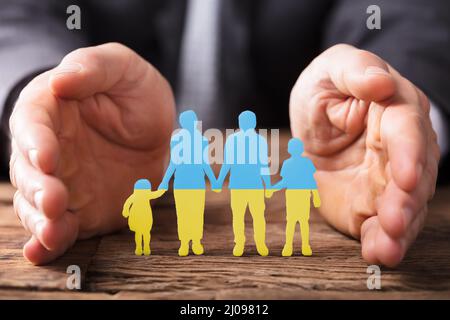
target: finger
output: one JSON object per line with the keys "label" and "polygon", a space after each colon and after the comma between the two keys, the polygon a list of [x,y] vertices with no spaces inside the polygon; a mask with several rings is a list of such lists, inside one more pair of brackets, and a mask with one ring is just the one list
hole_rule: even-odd
{"label": "finger", "polygon": [[13,208],[15,213],[19,219],[24,229],[33,234],[40,234],[42,226],[45,221],[44,216],[38,211],[30,205],[24,198],[18,190],[14,195],[13,202]]}
{"label": "finger", "polygon": [[35,236],[32,236],[24,246],[23,249],[23,256],[33,264],[36,265],[43,265],[48,263],[54,260],[60,256],[66,251],[61,248],[60,250],[54,250],[50,251],[45,248],[39,241]]}
{"label": "finger", "polygon": [[11,154],[9,164],[9,173],[10,181],[13,186],[17,188],[17,184],[15,180],[15,173],[16,171],[14,170],[15,164],[17,158],[20,153],[16,146],[15,148],[14,145],[15,143],[13,139],[11,141]]}
{"label": "finger", "polygon": [[375,241],[374,247],[375,255],[380,263],[386,266],[390,267],[394,267],[398,265],[403,259],[406,250],[404,242],[402,239],[395,239],[386,234],[386,233],[381,226],[377,228],[377,232],[375,236]]}
{"label": "finger", "polygon": [[389,98],[394,95],[396,87],[394,78],[390,72],[389,67],[383,60],[374,54],[367,51],[360,50],[348,45],[337,45],[325,51],[316,62],[320,62],[320,68],[328,74],[336,88],[345,95],[350,96],[366,101],[373,101],[378,102]]}
{"label": "finger", "polygon": [[378,214],[380,223],[382,227],[388,235],[394,238],[398,238],[406,236],[410,231],[411,226],[417,215],[423,212],[422,209],[432,197],[435,190],[437,170],[437,163],[431,159],[432,155],[429,153],[430,160],[420,182],[417,186],[415,190],[411,192],[407,192],[402,189],[392,180],[387,185],[385,190],[378,203]]}
{"label": "finger", "polygon": [[393,239],[385,234],[382,227],[381,227],[377,216],[373,216],[365,221],[362,226],[362,238],[361,236],[362,254],[363,258],[369,263],[376,264],[381,264],[390,267],[396,266],[403,258],[405,250],[401,241]]}
{"label": "finger", "polygon": [[338,152],[350,144],[359,136],[366,126],[365,121],[371,102],[378,102],[384,108],[384,101],[394,96],[396,92],[396,79],[398,75],[391,72],[391,68],[381,59],[372,53],[360,50],[348,45],[337,45],[327,50],[314,60],[300,76],[291,94],[290,104],[291,126],[294,136],[299,136],[305,139],[305,150],[310,153],[325,156]]}
{"label": "finger", "polygon": [[76,240],[78,233],[78,222],[76,217],[74,214],[67,212],[59,218],[54,220],[46,219],[44,215],[37,210],[18,192],[17,192],[14,198],[14,209],[25,229],[32,233],[47,250],[52,251],[59,251],[67,249]]}
{"label": "finger", "polygon": [[365,220],[361,226],[361,245],[362,255],[363,259],[372,264],[380,264],[376,256],[375,245],[377,230],[379,227],[378,218],[376,215]]}
{"label": "finger", "polygon": [[384,265],[391,267],[397,266],[403,259],[407,251],[423,227],[427,211],[426,206],[422,210],[423,212],[419,213],[411,225],[409,232],[404,237],[398,238],[393,238],[386,233],[382,227],[378,228],[375,243],[375,253],[378,260]]}
{"label": "finger", "polygon": [[72,52],[65,57],[57,68],[51,71],[50,82],[51,89],[56,96],[66,98],[83,99],[91,96],[96,93],[110,91],[114,88],[120,86],[123,91],[125,85],[129,90],[139,85],[140,80],[145,76],[149,69],[153,70],[147,62],[130,49],[122,45],[115,43],[108,43],[102,45],[79,49]]}
{"label": "finger", "polygon": [[381,140],[387,151],[393,178],[397,185],[405,191],[411,191],[416,187],[423,173],[426,162],[427,147],[426,136],[425,118],[419,109],[409,105],[401,105],[387,108],[383,114],[383,120],[381,123]]}
{"label": "finger", "polygon": [[49,91],[47,82],[48,74],[44,73],[33,80],[24,88],[14,108],[14,110],[10,118],[10,128],[13,141],[14,139],[15,148],[22,153],[25,158],[36,168],[46,173],[51,173],[55,171],[58,165],[59,149],[59,144],[56,135],[58,128],[58,102]]}
{"label": "finger", "polygon": [[396,185],[392,180],[387,186],[382,197],[380,199],[380,203],[378,209],[378,213],[380,224],[383,229],[390,237],[397,238],[401,237],[407,232],[410,225],[414,219],[417,213],[423,206],[424,202],[426,199],[423,195],[423,191],[420,192],[421,199],[414,198],[414,196],[403,190]]}
{"label": "finger", "polygon": [[11,165],[11,169],[14,173],[14,182],[20,193],[26,200],[40,212],[44,214],[49,219],[56,219],[66,212],[68,200],[68,193],[63,183],[58,179],[56,177],[44,174],[30,165],[27,160],[26,161],[20,153],[19,155],[14,157],[15,161]]}

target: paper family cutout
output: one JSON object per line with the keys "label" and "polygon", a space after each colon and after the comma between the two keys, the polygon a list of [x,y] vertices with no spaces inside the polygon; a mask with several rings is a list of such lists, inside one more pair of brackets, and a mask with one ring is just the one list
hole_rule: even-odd
{"label": "paper family cutout", "polygon": [[194,111],[188,110],[179,115],[180,129],[173,134],[170,145],[171,151],[170,163],[157,191],[152,191],[150,182],[145,179],[138,180],[135,184],[133,193],[125,202],[122,215],[128,219],[129,229],[135,233],[136,255],[151,255],[150,242],[153,219],[150,201],[161,196],[168,190],[169,182],[173,178],[173,190],[177,219],[177,227],[180,244],[178,252],[179,256],[188,256],[191,242],[194,255],[201,255],[205,252],[202,244],[206,185],[205,178],[209,179],[213,191],[220,192],[225,179],[229,176],[228,188],[230,189],[234,239],[235,245],[233,251],[233,256],[242,256],[245,248],[245,215],[248,207],[253,220],[254,239],[258,253],[262,256],[266,256],[270,253],[265,242],[266,227],[265,216],[265,198],[270,198],[274,192],[285,189],[286,201],[286,241],[281,255],[290,257],[293,253],[293,241],[296,225],[300,224],[302,243],[302,255],[311,256],[312,252],[309,242],[309,222],[311,194],[315,208],[319,207],[321,202],[314,176],[315,168],[311,160],[302,156],[303,144],[299,139],[293,138],[289,141],[288,150],[290,157],[283,163],[280,174],[282,179],[274,185],[271,184],[269,166],[267,140],[255,131],[256,125],[256,115],[250,111],[244,111],[239,116],[239,130],[227,138],[224,149],[224,160],[217,180],[207,158],[203,156],[208,152],[208,141],[197,128],[198,118]]}

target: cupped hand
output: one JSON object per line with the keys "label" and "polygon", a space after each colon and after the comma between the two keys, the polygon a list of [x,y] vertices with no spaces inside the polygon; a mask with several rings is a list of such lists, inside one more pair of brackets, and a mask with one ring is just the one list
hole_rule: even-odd
{"label": "cupped hand", "polygon": [[110,232],[127,225],[120,213],[124,202],[132,190],[135,180],[145,177],[158,184],[168,157],[170,136],[174,119],[174,99],[169,85],[156,69],[130,49],[114,42],[104,45],[79,49],[67,55],[57,67],[36,77],[23,90],[17,102],[10,120],[12,138],[11,181],[18,189],[14,199],[14,208],[24,227],[32,233],[31,239],[24,245],[24,256],[36,265],[51,261],[65,252],[76,240]]}
{"label": "cupped hand", "polygon": [[429,117],[430,106],[425,94],[375,54],[346,45],[336,45],[319,56],[303,71],[291,93],[290,112],[292,133],[304,142],[306,155],[311,158],[317,168],[316,177],[322,202],[320,211],[327,221],[341,231],[361,240],[363,257],[367,262],[395,266],[400,262],[423,226],[427,211],[427,203],[434,195],[440,153]]}

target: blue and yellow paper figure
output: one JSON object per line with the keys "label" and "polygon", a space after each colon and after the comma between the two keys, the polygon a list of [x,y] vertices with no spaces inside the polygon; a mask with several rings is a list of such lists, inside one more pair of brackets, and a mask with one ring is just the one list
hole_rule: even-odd
{"label": "blue and yellow paper figure", "polygon": [[179,256],[187,256],[189,253],[189,245],[192,240],[192,250],[194,254],[199,255],[204,254],[204,249],[201,241],[203,236],[205,198],[205,176],[207,176],[212,184],[216,183],[215,177],[208,160],[208,141],[198,129],[198,120],[194,111],[189,110],[180,114],[179,121],[181,129],[172,136],[171,143],[171,159],[159,189],[168,189],[168,184],[173,175],[174,179],[173,187],[177,218],[178,236],[180,241]]}
{"label": "blue and yellow paper figure", "polygon": [[286,225],[286,240],[285,245],[282,251],[282,256],[291,256],[293,253],[293,242],[296,225],[300,224],[302,244],[302,254],[305,256],[312,256],[312,251],[309,241],[309,223],[311,194],[313,197],[313,203],[316,208],[320,207],[321,203],[314,176],[315,168],[311,160],[305,157],[302,157],[303,147],[302,141],[296,138],[292,138],[288,144],[288,151],[291,157],[283,162],[282,168],[280,174],[283,179],[274,185],[271,190],[267,190],[268,197],[271,197],[272,193],[281,189],[285,189],[287,222]]}
{"label": "blue and yellow paper figure", "polygon": [[245,214],[248,206],[253,220],[254,239],[258,253],[262,256],[266,256],[270,253],[265,242],[266,224],[264,215],[265,209],[265,186],[270,186],[270,179],[268,163],[268,147],[267,142],[264,137],[260,135],[255,131],[256,123],[256,117],[254,113],[250,111],[244,111],[239,116],[239,131],[229,136],[226,141],[224,153],[224,160],[218,180],[218,187],[221,187],[229,172],[230,176],[228,186],[231,194],[231,205],[233,220],[233,228],[235,245],[233,251],[233,256],[242,256],[244,252],[245,242]]}
{"label": "blue and yellow paper figure", "polygon": [[151,232],[153,221],[152,211],[150,203],[150,200],[158,198],[165,192],[165,190],[151,191],[151,183],[145,179],[140,179],[135,184],[133,193],[126,201],[124,205],[122,215],[126,218],[128,218],[128,224],[131,231],[135,232],[135,243],[136,245],[135,254],[139,256],[143,253],[146,255],[150,255],[151,251],[150,246]]}

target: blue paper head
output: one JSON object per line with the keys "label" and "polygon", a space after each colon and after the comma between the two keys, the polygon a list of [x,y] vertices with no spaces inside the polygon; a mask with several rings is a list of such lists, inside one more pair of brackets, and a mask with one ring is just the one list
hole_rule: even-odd
{"label": "blue paper head", "polygon": [[190,130],[196,128],[197,123],[198,119],[196,113],[192,110],[188,110],[183,112],[179,115],[179,121],[180,125],[182,128]]}
{"label": "blue paper head", "polygon": [[256,125],[256,114],[251,111],[246,111],[242,112],[239,116],[239,128],[244,131],[251,129],[255,129]]}
{"label": "blue paper head", "polygon": [[302,154],[304,149],[303,144],[301,140],[297,138],[293,138],[289,140],[288,145],[288,153],[293,156],[296,155],[300,155]]}
{"label": "blue paper head", "polygon": [[141,179],[135,182],[134,189],[137,190],[151,190],[151,184],[149,180],[145,179]]}

